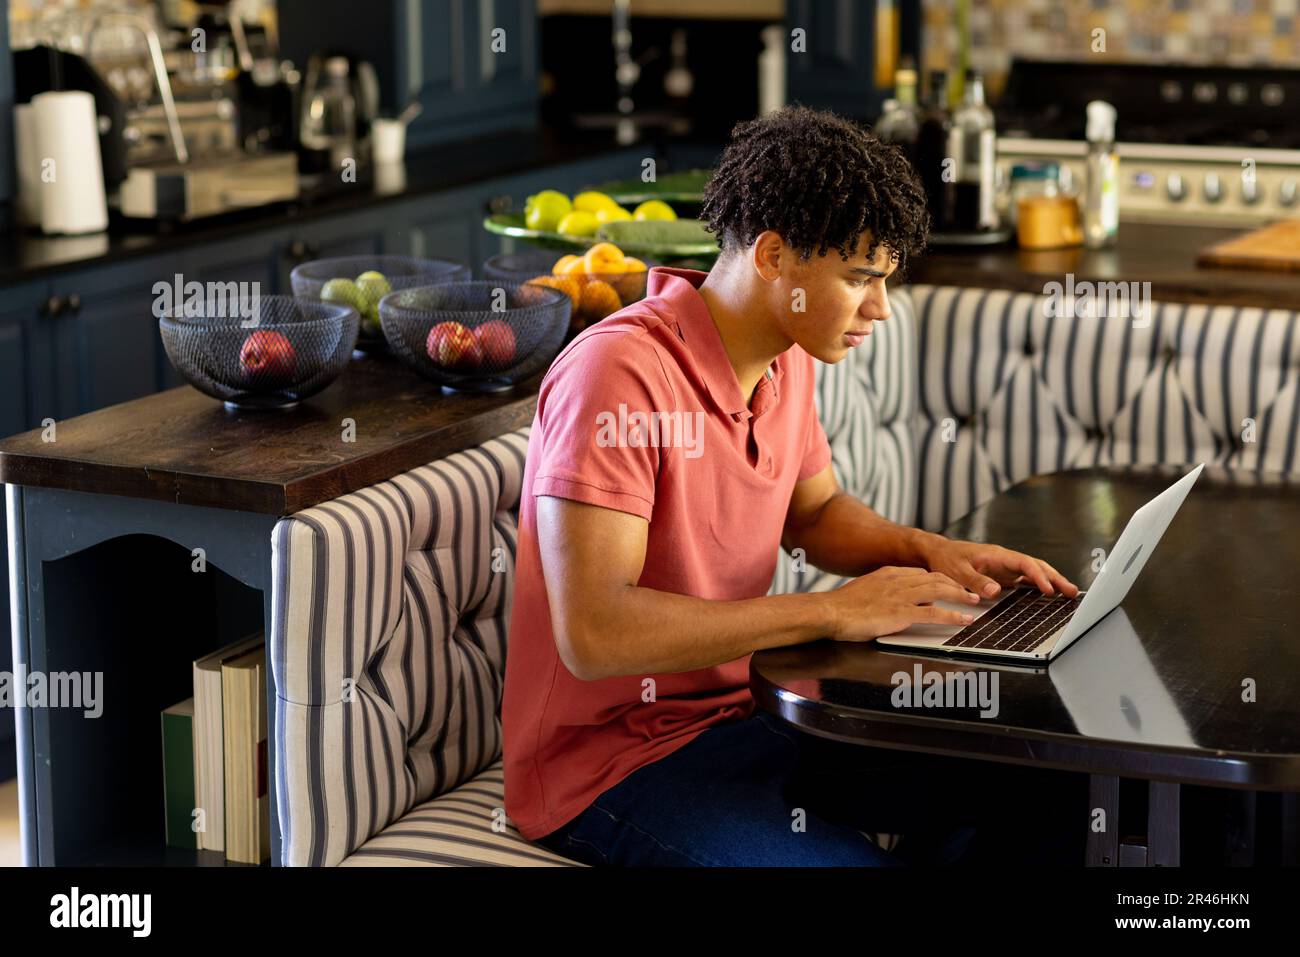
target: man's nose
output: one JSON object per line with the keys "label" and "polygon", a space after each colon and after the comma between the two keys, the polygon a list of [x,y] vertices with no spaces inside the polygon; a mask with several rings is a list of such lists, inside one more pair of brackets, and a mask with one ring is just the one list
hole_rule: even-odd
{"label": "man's nose", "polygon": [[891,317],[892,313],[887,292],[882,290],[876,295],[866,297],[859,312],[866,318],[876,321],[885,321]]}

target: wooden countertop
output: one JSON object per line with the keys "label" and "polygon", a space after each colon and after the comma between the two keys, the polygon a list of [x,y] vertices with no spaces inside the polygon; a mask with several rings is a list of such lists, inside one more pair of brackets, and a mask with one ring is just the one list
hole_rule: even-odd
{"label": "wooden countertop", "polygon": [[1204,247],[1248,231],[1234,228],[1122,223],[1116,247],[1095,251],[1082,248],[1048,251],[1025,251],[1011,245],[983,248],[929,250],[910,264],[909,282],[997,288],[1042,293],[1047,282],[1064,282],[1065,273],[1074,273],[1074,281],[1150,281],[1152,298],[1159,301],[1220,303],[1271,308],[1300,309],[1300,274],[1285,272],[1199,267],[1195,258]]}
{"label": "wooden countertop", "polygon": [[[282,516],[362,488],[532,422],[541,373],[509,393],[485,395],[446,394],[387,356],[352,360],[343,374],[325,390],[289,411],[227,413],[222,403],[185,386],[58,422],[55,442],[44,442],[39,429],[0,440],[0,483],[101,493]],[[355,442],[343,441],[344,418],[355,420]]]}

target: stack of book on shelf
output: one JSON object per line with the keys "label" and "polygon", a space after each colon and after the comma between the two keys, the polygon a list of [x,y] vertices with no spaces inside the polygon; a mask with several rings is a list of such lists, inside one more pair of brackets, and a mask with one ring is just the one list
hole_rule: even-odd
{"label": "stack of book on shelf", "polygon": [[227,860],[258,865],[270,858],[265,637],[257,633],[193,662],[193,696],[162,711],[162,732],[166,842],[173,847],[224,852]]}

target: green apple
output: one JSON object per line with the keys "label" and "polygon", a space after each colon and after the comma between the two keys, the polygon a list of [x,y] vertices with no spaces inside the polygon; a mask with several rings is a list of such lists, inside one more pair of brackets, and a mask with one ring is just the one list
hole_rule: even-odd
{"label": "green apple", "polygon": [[361,297],[363,306],[360,311],[365,315],[370,314],[377,318],[379,301],[392,290],[391,284],[382,274],[374,271],[367,271],[358,276],[355,284]]}
{"label": "green apple", "polygon": [[341,278],[334,278],[327,281],[321,289],[320,298],[324,301],[350,305],[364,315],[366,301],[357,285],[351,279]]}

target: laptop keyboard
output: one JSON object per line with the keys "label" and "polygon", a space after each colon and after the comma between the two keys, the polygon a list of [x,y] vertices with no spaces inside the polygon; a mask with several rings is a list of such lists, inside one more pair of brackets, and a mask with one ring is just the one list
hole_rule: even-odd
{"label": "laptop keyboard", "polygon": [[1082,596],[1071,599],[1060,595],[1045,596],[1034,586],[1024,586],[1007,596],[980,618],[943,643],[945,647],[957,647],[965,649],[1028,652],[1036,648],[1067,623],[1082,600]]}

